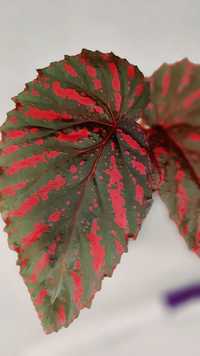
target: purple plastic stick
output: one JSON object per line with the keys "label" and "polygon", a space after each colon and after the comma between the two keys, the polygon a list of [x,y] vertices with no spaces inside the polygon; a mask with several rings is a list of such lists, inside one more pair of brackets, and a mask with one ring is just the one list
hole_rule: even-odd
{"label": "purple plastic stick", "polygon": [[196,284],[194,285],[189,286],[182,288],[181,288],[178,290],[172,291],[167,293],[165,297],[166,304],[171,307],[177,307],[184,303],[190,301],[188,300],[200,298],[200,284]]}

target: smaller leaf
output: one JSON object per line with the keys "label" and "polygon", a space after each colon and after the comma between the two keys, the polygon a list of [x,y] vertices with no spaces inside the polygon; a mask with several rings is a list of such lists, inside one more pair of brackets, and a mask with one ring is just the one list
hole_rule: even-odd
{"label": "smaller leaf", "polygon": [[149,79],[151,91],[151,100],[144,112],[144,122],[152,128],[148,131],[151,148],[151,154],[154,167],[154,189],[159,191],[160,196],[167,206],[169,210],[170,217],[176,222],[180,232],[184,237],[189,247],[198,254],[200,255],[200,65],[194,64],[187,59],[184,59],[174,64],[163,64]]}

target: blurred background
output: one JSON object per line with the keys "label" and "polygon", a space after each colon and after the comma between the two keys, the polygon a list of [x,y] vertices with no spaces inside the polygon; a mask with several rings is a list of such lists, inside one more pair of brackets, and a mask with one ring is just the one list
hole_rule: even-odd
{"label": "blurred background", "polygon": [[[96,294],[91,310],[87,309],[83,310],[78,318],[68,328],[47,336],[43,332],[24,283],[18,273],[15,252],[8,250],[2,219],[0,223],[1,238],[0,257],[0,284],[1,288],[0,303],[0,356],[127,356],[131,355],[144,356],[167,356],[171,355],[192,356],[199,356],[200,300],[188,303],[176,311],[168,310],[163,302],[166,291],[171,290],[200,281],[200,260],[188,250],[174,223],[169,220],[168,213],[160,199],[155,195],[153,205],[144,223],[137,240],[129,242],[129,252],[123,256],[111,279],[105,278],[102,285],[102,290]],[[76,54],[83,48],[111,51],[137,65],[147,77],[164,62],[173,62],[185,57],[195,62],[200,62],[200,4],[199,0],[153,0],[149,1],[89,0],[37,0],[30,2],[23,0],[11,1],[0,0],[0,123],[4,122],[7,112],[13,108],[10,98],[23,90],[25,82],[32,80],[36,75],[36,68],[47,66],[49,62],[62,59],[65,54]]]}

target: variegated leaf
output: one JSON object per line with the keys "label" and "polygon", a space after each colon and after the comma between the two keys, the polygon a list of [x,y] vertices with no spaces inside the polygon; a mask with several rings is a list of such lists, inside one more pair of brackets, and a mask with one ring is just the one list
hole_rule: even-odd
{"label": "variegated leaf", "polygon": [[188,59],[184,59],[174,64],[163,64],[149,79],[151,87],[151,103],[149,103],[145,111],[144,118],[145,122],[153,128],[149,132],[149,137],[155,170],[154,179],[155,189],[158,189],[161,197],[168,207],[170,216],[176,223],[180,232],[184,237],[189,247],[200,255],[200,65],[191,63]]}
{"label": "variegated leaf", "polygon": [[26,84],[25,90],[15,97],[16,108],[8,113],[7,119],[1,127],[2,136],[0,161],[1,169],[0,185],[1,193],[1,211],[6,225],[5,230],[8,234],[9,246],[18,252],[18,262],[21,274],[28,288],[44,329],[48,333],[69,325],[83,307],[89,307],[96,291],[100,289],[103,277],[111,275],[123,252],[127,251],[127,242],[129,237],[135,239],[143,219],[151,206],[151,170],[147,143],[144,131],[135,121],[148,101],[148,85],[137,67],[111,53],[103,53],[96,51],[83,50],[80,54],[73,56],[65,56],[64,60],[51,63],[48,67],[38,70],[38,75],[36,79]]}

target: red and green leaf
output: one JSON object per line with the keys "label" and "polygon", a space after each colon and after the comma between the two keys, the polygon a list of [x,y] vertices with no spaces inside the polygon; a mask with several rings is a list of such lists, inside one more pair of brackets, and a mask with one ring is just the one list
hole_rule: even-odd
{"label": "red and green leaf", "polygon": [[187,59],[184,59],[174,64],[164,64],[149,78],[151,90],[151,100],[146,109],[144,115],[144,119],[147,124],[152,127],[149,131],[149,137],[155,170],[154,178],[155,190],[158,190],[162,199],[166,204],[169,210],[170,217],[176,222],[180,232],[184,237],[189,247],[200,255],[200,65],[194,64]]}
{"label": "red and green leaf", "polygon": [[8,113],[6,122],[1,126],[2,136],[0,162],[1,171],[0,178],[0,207],[8,235],[9,246],[17,252],[20,272],[28,288],[44,329],[48,333],[69,325],[83,307],[89,307],[96,291],[100,289],[103,277],[112,275],[113,270],[120,260],[122,253],[127,251],[128,238],[136,238],[142,222],[151,205],[151,167],[148,155],[148,145],[144,131],[136,122],[148,100],[148,85],[137,67],[111,53],[83,50],[80,54],[73,56],[65,56],[64,60],[51,63],[48,67],[38,70],[38,75],[36,79],[26,84],[25,90],[15,97],[16,108]]}

